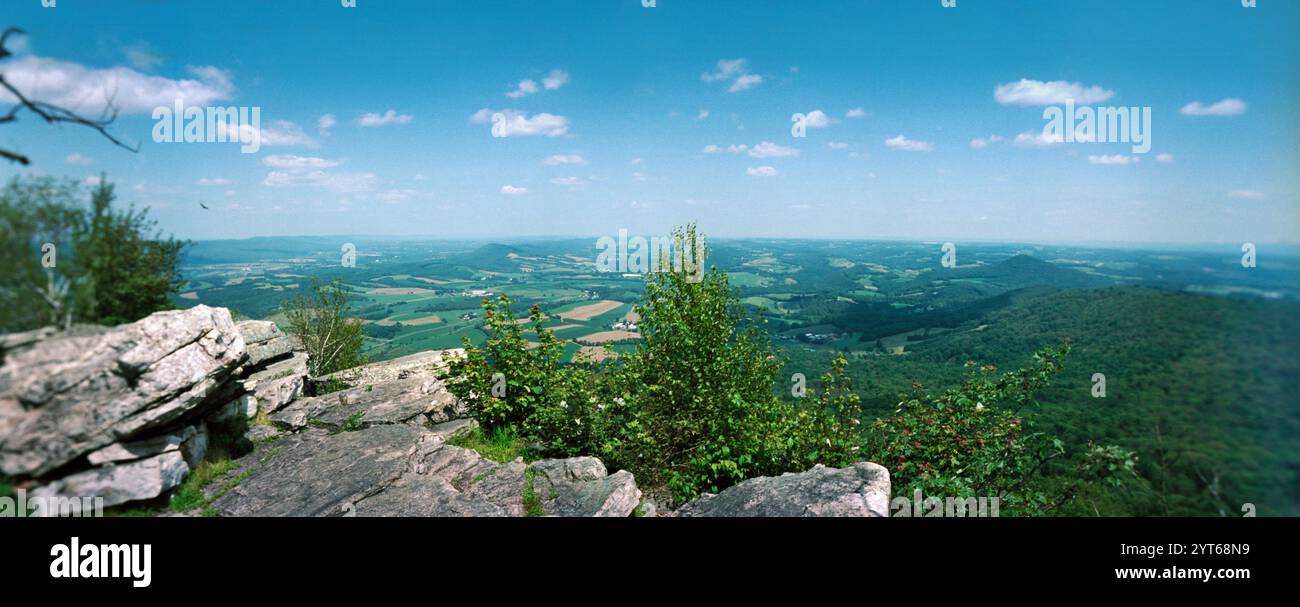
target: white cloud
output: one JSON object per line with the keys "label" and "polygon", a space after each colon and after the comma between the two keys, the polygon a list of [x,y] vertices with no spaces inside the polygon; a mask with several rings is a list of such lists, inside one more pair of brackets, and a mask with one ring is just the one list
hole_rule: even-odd
{"label": "white cloud", "polygon": [[710,115],[709,111],[701,109],[696,117],[696,121],[700,121],[706,119]]}
{"label": "white cloud", "polygon": [[154,69],[162,63],[162,59],[146,45],[140,43],[125,48],[123,52],[128,61],[137,69],[146,71]]}
{"label": "white cloud", "polygon": [[321,116],[318,120],[318,129],[321,134],[324,135],[337,124],[337,119],[335,115],[331,113],[328,113]]}
{"label": "white cloud", "polygon": [[1002,137],[998,135],[992,135],[986,138],[975,138],[970,141],[970,147],[976,149],[982,149],[992,144],[1003,141]]}
{"label": "white cloud", "polygon": [[558,89],[568,83],[569,79],[569,73],[559,69],[553,69],[543,80],[543,87],[547,90],[553,90]]}
{"label": "white cloud", "polygon": [[715,154],[721,152],[722,150],[718,145],[710,144],[704,147],[701,151],[707,154]]}
{"label": "white cloud", "polygon": [[263,181],[263,185],[270,187],[286,187],[303,186],[316,187],[329,190],[336,193],[352,193],[372,191],[377,183],[378,179],[374,173],[367,172],[355,173],[334,173],[318,170],[303,171],[292,170],[288,171],[270,171]]}
{"label": "white cloud", "polygon": [[559,69],[553,69],[542,81],[541,89],[535,80],[529,79],[521,80],[514,90],[506,93],[506,96],[513,99],[517,99],[537,93],[543,88],[547,90],[557,90],[569,82],[569,73]]}
{"label": "white cloud", "polygon": [[807,128],[824,128],[830,125],[830,119],[822,110],[815,110],[806,114],[804,123]]}
{"label": "white cloud", "polygon": [[94,163],[95,162],[93,158],[87,157],[79,153],[75,153],[68,155],[65,159],[65,163],[72,165],[86,166]]}
{"label": "white cloud", "polygon": [[332,168],[341,164],[337,161],[316,157],[306,157],[294,155],[271,155],[262,159],[260,163],[265,166],[273,168],[286,169],[315,169]]}
{"label": "white cloud", "polygon": [[1047,147],[1059,144],[1063,142],[1063,137],[1059,135],[1048,136],[1041,131],[1028,131],[1018,134],[1014,140],[1014,144],[1021,147]]}
{"label": "white cloud", "polygon": [[102,177],[97,175],[86,176],[82,181],[82,185],[92,186],[96,186],[100,184],[102,180]]}
{"label": "white cloud", "polygon": [[[260,145],[273,147],[280,146],[301,146],[314,147],[318,145],[315,139],[305,133],[302,128],[294,123],[283,120],[272,121],[268,127],[257,129],[251,124],[237,125],[235,129],[239,133],[231,133],[231,124],[219,120],[216,124],[219,137],[233,139],[260,141]],[[241,139],[240,134],[245,135]]]}
{"label": "white cloud", "polygon": [[777,171],[774,167],[768,166],[755,167],[747,168],[746,173],[747,175],[755,177],[772,177],[777,175]]}
{"label": "white cloud", "polygon": [[553,155],[548,157],[541,162],[548,166],[571,165],[585,165],[589,162],[581,156],[576,154],[570,154],[566,155]]}
{"label": "white cloud", "polygon": [[1264,193],[1258,191],[1243,189],[1229,191],[1228,196],[1237,199],[1262,200],[1266,197]]}
{"label": "white cloud", "polygon": [[758,75],[749,73],[747,69],[747,63],[744,58],[727,60],[728,59],[719,60],[714,71],[701,74],[701,79],[706,82],[723,81],[733,82],[727,91],[734,93],[749,89],[762,83],[763,78]]}
{"label": "white cloud", "polygon": [[1128,156],[1119,154],[1113,155],[1092,155],[1088,156],[1089,163],[1103,165],[1122,165],[1135,164],[1140,162],[1140,157],[1136,156]]}
{"label": "white cloud", "polygon": [[855,119],[860,118],[864,118],[866,115],[865,109],[858,107],[848,110],[846,113],[846,117]]}
{"label": "white cloud", "polygon": [[1163,163],[1172,163],[1175,159],[1173,154],[1167,153],[1161,153],[1156,155],[1156,160]]}
{"label": "white cloud", "polygon": [[492,117],[496,114],[501,114],[502,123],[499,127],[493,124],[494,131],[499,131],[501,137],[520,136],[535,136],[539,135],[551,137],[562,136],[568,133],[568,121],[567,117],[545,113],[540,113],[532,116],[515,110],[493,110],[484,107],[470,117],[471,122],[481,124],[493,123]]}
{"label": "white cloud", "polygon": [[756,158],[782,157],[795,156],[799,155],[799,150],[792,148],[779,145],[768,141],[764,141],[754,146],[749,152],[750,156]]}
{"label": "white cloud", "polygon": [[728,146],[727,151],[731,153],[741,153],[748,149],[749,146],[746,144],[732,144]]}
{"label": "white cloud", "polygon": [[223,186],[228,185],[232,182],[228,179],[222,178],[205,178],[197,179],[197,185],[204,186]]}
{"label": "white cloud", "polygon": [[525,187],[518,187],[511,185],[505,185],[500,189],[500,193],[506,195],[523,195],[528,193],[530,191]]}
{"label": "white cloud", "polygon": [[1027,79],[1022,79],[1017,82],[1002,84],[995,87],[994,96],[998,103],[1005,105],[1036,106],[1062,104],[1071,99],[1078,105],[1098,103],[1113,97],[1114,92],[1095,85],[1087,87],[1079,83],[1073,83],[1059,80],[1047,82]]}
{"label": "white cloud", "polygon": [[836,150],[842,150],[850,148],[850,144],[843,142],[828,142],[828,148]]}
{"label": "white cloud", "polygon": [[933,146],[928,142],[907,139],[904,135],[900,135],[885,140],[885,145],[892,149],[907,151],[916,151],[927,152],[932,150]]}
{"label": "white cloud", "polygon": [[736,79],[728,89],[728,92],[733,93],[743,91],[762,83],[763,79],[760,75],[746,74]]}
{"label": "white cloud", "polygon": [[587,180],[580,178],[571,176],[569,177],[556,177],[548,180],[553,184],[570,188],[571,189],[577,189],[585,186],[589,183]]}
{"label": "white cloud", "polygon": [[363,127],[373,127],[393,125],[402,125],[410,123],[413,119],[412,116],[405,114],[398,114],[395,110],[389,109],[384,114],[368,113],[364,113],[358,120],[358,124]]}
{"label": "white cloud", "polygon": [[533,80],[527,79],[519,82],[515,90],[505,93],[508,98],[516,99],[536,93],[539,89],[537,83]]}
{"label": "white cloud", "polygon": [[[227,71],[211,66],[187,67],[192,78],[173,79],[144,74],[128,67],[91,68],[76,63],[26,55],[5,65],[4,78],[27,97],[77,112],[98,116],[110,102],[122,114],[149,114],[160,105],[171,108],[179,97],[188,106],[208,106],[219,100],[231,98],[235,89]],[[0,102],[12,103],[17,100],[6,90],[0,90]]]}
{"label": "white cloud", "polygon": [[644,174],[640,172],[634,172],[629,176],[635,181],[646,181],[646,178]]}
{"label": "white cloud", "polygon": [[1238,115],[1244,113],[1246,109],[1246,103],[1240,99],[1234,98],[1227,98],[1207,106],[1203,105],[1198,101],[1191,102],[1180,109],[1180,114],[1191,116],[1227,116]]}

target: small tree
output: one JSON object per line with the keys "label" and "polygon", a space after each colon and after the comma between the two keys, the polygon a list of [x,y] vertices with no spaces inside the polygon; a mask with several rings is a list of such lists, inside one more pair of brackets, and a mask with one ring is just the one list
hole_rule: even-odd
{"label": "small tree", "polygon": [[309,356],[309,370],[312,376],[320,376],[365,364],[366,358],[362,351],[364,340],[361,320],[348,318],[351,309],[348,303],[348,295],[337,280],[330,283],[324,283],[314,278],[309,289],[284,302],[282,310],[288,324],[290,334],[298,338]]}

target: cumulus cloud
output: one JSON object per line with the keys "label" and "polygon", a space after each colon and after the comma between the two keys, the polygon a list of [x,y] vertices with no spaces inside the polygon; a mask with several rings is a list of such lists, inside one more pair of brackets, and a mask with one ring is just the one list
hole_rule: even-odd
{"label": "cumulus cloud", "polygon": [[369,113],[365,113],[358,118],[358,125],[364,127],[375,127],[393,125],[404,125],[410,123],[414,118],[407,114],[399,114],[394,110],[390,109],[383,114]]}
{"label": "cumulus cloud", "polygon": [[1063,142],[1063,137],[1059,134],[1048,136],[1040,130],[1038,131],[1028,131],[1018,134],[1014,140],[1014,144],[1021,147],[1047,147],[1059,144]]}
{"label": "cumulus cloud", "polygon": [[798,156],[799,150],[792,148],[779,145],[772,142],[764,141],[752,147],[748,152],[751,157],[758,158]]}
{"label": "cumulus cloud", "polygon": [[[522,136],[543,136],[554,137],[566,135],[568,131],[568,121],[567,117],[545,113],[541,113],[530,116],[526,113],[513,110],[495,110],[484,108],[478,111],[470,117],[470,122],[478,124],[493,123],[493,133],[501,137]],[[499,124],[493,117],[499,114],[500,118]]]}
{"label": "cumulus cloud", "polygon": [[331,113],[328,113],[321,116],[318,120],[318,129],[321,134],[324,135],[337,124],[337,119],[335,115]]}
{"label": "cumulus cloud", "polygon": [[727,151],[731,153],[741,153],[748,149],[749,146],[746,144],[732,144],[728,146]]}
{"label": "cumulus cloud", "polygon": [[1092,155],[1088,156],[1089,163],[1103,165],[1122,165],[1135,164],[1140,162],[1140,157],[1136,156],[1128,156],[1119,154],[1113,155]]}
{"label": "cumulus cloud", "polygon": [[856,119],[865,117],[866,113],[864,109],[859,107],[848,110],[846,113],[846,118],[852,118]]}
{"label": "cumulus cloud", "polygon": [[907,151],[928,152],[933,149],[932,144],[928,142],[909,139],[901,134],[885,140],[885,145],[892,149]]}
{"label": "cumulus cloud", "polygon": [[719,60],[714,71],[701,74],[701,79],[706,82],[725,81],[731,82],[728,92],[734,93],[749,89],[763,82],[763,78],[759,75],[748,73],[747,62],[743,57],[738,59],[727,59]]}
{"label": "cumulus cloud", "polygon": [[1244,113],[1246,109],[1246,103],[1240,99],[1234,98],[1227,98],[1207,106],[1198,101],[1194,101],[1183,106],[1180,110],[1180,114],[1191,116],[1229,116],[1238,115]]}
{"label": "cumulus cloud", "polygon": [[704,147],[701,151],[707,154],[715,154],[720,152],[723,150],[718,145],[710,144]]}
{"label": "cumulus cloud", "polygon": [[505,185],[500,188],[500,193],[506,195],[523,195],[528,193],[530,191],[525,187],[518,187],[511,185]]}
{"label": "cumulus cloud", "polygon": [[569,154],[565,155],[553,155],[546,158],[541,162],[548,166],[571,165],[585,165],[589,162],[581,156],[576,154]]}
{"label": "cumulus cloud", "polygon": [[753,177],[772,177],[777,175],[777,170],[771,166],[759,166],[757,167],[751,167],[746,169],[746,174]]}
{"label": "cumulus cloud", "polygon": [[707,110],[701,109],[696,117],[696,121],[701,121],[707,118],[711,113]]}
{"label": "cumulus cloud", "polygon": [[1156,160],[1163,163],[1171,163],[1175,161],[1174,155],[1169,153],[1161,153],[1156,155]]}
{"label": "cumulus cloud", "polygon": [[830,119],[822,110],[815,110],[806,114],[805,113],[804,125],[809,128],[824,128],[830,125]]}
{"label": "cumulus cloud", "polygon": [[988,147],[989,145],[1003,141],[1002,137],[998,135],[992,135],[985,138],[975,138],[970,141],[970,147],[976,149],[982,149]]}
{"label": "cumulus cloud", "polygon": [[94,159],[83,155],[79,153],[74,153],[65,157],[65,162],[71,165],[86,166],[94,163]]}
{"label": "cumulus cloud", "polygon": [[553,90],[558,89],[568,83],[569,79],[569,73],[559,69],[553,69],[543,80],[543,87],[547,90]]}
{"label": "cumulus cloud", "polygon": [[[206,106],[233,96],[235,88],[229,72],[213,66],[189,66],[187,71],[191,78],[172,79],[143,73],[124,66],[108,68],[90,68],[77,63],[25,55],[7,64],[4,73],[5,79],[26,96],[84,114],[97,115],[111,103],[121,114],[149,114],[157,107],[172,107],[179,97],[186,106]],[[8,90],[0,90],[0,102],[13,103],[17,100]]]}
{"label": "cumulus cloud", "polygon": [[[318,145],[315,139],[305,133],[301,127],[289,121],[279,120],[271,122],[268,126],[258,129],[249,123],[235,126],[236,133],[231,132],[231,125],[222,121],[216,123],[219,137],[231,139],[250,140],[260,141],[260,145],[272,147],[281,146],[301,146],[314,147]],[[245,138],[238,137],[240,133],[245,134]]]}
{"label": "cumulus cloud", "polygon": [[204,186],[222,186],[229,185],[231,181],[225,178],[208,178],[204,177],[197,180],[197,185]]}
{"label": "cumulus cloud", "polygon": [[836,150],[842,150],[850,148],[850,144],[843,142],[828,142],[828,148]]}
{"label": "cumulus cloud", "polygon": [[994,97],[997,102],[1004,105],[1035,106],[1062,104],[1071,99],[1077,104],[1090,104],[1102,102],[1112,97],[1114,92],[1098,86],[1085,86],[1077,82],[1073,83],[1061,80],[1047,82],[1025,79],[1019,81],[997,85],[994,91]]}
{"label": "cumulus cloud", "polygon": [[554,69],[543,79],[540,89],[538,84],[535,80],[529,79],[521,80],[517,85],[515,89],[506,93],[506,96],[513,99],[517,99],[537,93],[544,88],[546,90],[553,90],[558,89],[565,85],[569,80],[569,73],[559,69]]}
{"label": "cumulus cloud", "polygon": [[567,187],[571,189],[577,189],[583,187],[589,183],[587,180],[577,177],[570,176],[568,177],[556,177],[549,180],[551,184]]}

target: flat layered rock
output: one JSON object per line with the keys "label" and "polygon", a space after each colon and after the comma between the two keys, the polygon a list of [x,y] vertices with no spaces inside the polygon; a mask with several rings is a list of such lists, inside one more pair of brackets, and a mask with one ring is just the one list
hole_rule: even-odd
{"label": "flat layered rock", "polygon": [[85,335],[61,334],[21,346],[6,354],[0,370],[0,473],[12,476],[40,476],[114,442],[166,427],[192,411],[217,404],[210,398],[221,391],[246,356],[244,340],[233,324],[228,310],[200,305],[190,309],[156,313],[135,323]]}
{"label": "flat layered rock", "polygon": [[593,458],[542,461],[529,466],[521,460],[502,464],[488,460],[472,450],[446,444],[440,435],[420,427],[402,424],[376,426],[353,432],[330,433],[314,428],[259,445],[256,450],[238,461],[236,470],[213,486],[234,485],[209,505],[220,516],[525,516],[529,512],[525,502],[525,484],[532,481],[532,492],[546,516],[629,516],[641,497],[629,472],[606,475],[603,464]]}
{"label": "flat layered rock", "polygon": [[269,417],[273,422],[288,429],[299,429],[310,426],[333,430],[357,424],[363,427],[410,422],[437,424],[463,417],[466,411],[461,401],[448,391],[441,380],[428,377],[412,377],[366,385],[316,397],[297,400]]}
{"label": "flat layered rock", "polygon": [[70,475],[33,490],[32,494],[37,497],[63,498],[101,497],[106,508],[134,501],[153,499],[180,485],[190,469],[181,453],[178,449],[147,458],[120,464],[112,464]]}
{"label": "flat layered rock", "polygon": [[789,473],[776,477],[762,477],[746,480],[715,495],[707,494],[682,506],[674,515],[686,517],[755,517],[766,516],[789,517],[887,517],[891,489],[888,471],[884,467],[868,462],[861,462],[841,469],[830,468],[820,465],[802,473]]}

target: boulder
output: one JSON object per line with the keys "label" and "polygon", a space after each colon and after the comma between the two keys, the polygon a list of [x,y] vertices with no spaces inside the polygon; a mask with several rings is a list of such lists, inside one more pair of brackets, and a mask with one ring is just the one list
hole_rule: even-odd
{"label": "boulder", "polygon": [[777,477],[760,477],[744,481],[715,494],[707,494],[684,505],[675,512],[676,517],[748,517],[767,516],[790,517],[887,517],[891,489],[888,471],[884,467],[868,462],[860,462],[848,467],[838,469],[817,465],[805,472],[784,474]]}
{"label": "boulder", "polygon": [[268,362],[276,360],[288,355],[294,351],[294,345],[291,339],[281,331],[273,321],[249,320],[238,322],[236,326],[245,341],[248,352],[247,367],[252,368],[257,368]]}
{"label": "boulder", "polygon": [[67,498],[98,497],[103,498],[103,506],[109,507],[129,502],[156,498],[180,484],[190,469],[180,451],[174,450],[143,459],[120,464],[113,464],[73,474],[33,490],[32,495],[45,498]]}
{"label": "boulder", "polygon": [[59,334],[6,352],[0,371],[0,473],[13,476],[41,476],[70,463],[92,451],[169,426],[191,413],[222,404],[212,397],[228,385],[230,377],[246,356],[245,344],[226,309],[200,305],[190,309],[160,312],[131,324],[85,334]]}
{"label": "boulder", "polygon": [[631,472],[621,471],[609,476],[603,463],[592,457],[545,460],[533,463],[533,490],[547,515],[567,517],[628,517],[640,503],[641,491],[637,488]]}

